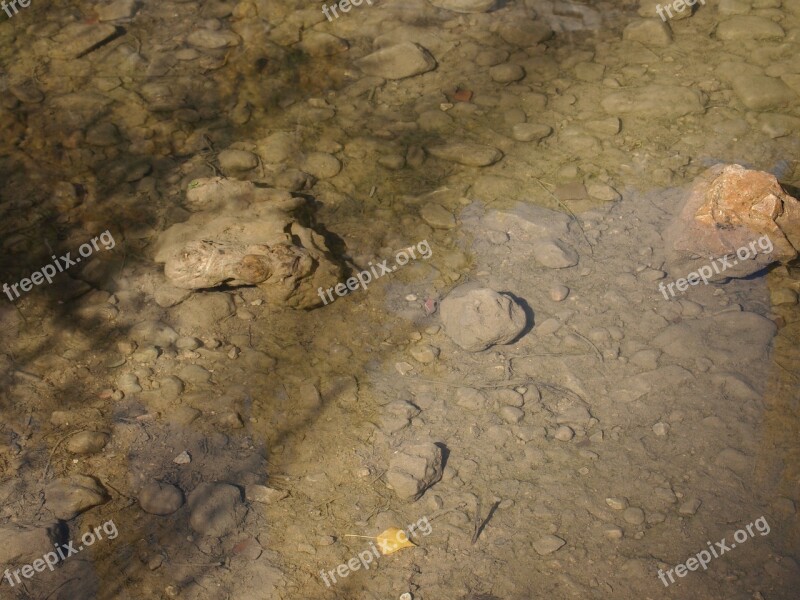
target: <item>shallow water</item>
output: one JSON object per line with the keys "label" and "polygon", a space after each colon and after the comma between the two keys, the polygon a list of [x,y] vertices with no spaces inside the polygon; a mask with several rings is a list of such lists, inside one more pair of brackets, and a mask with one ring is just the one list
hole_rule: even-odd
{"label": "shallow water", "polygon": [[[9,286],[50,264],[67,271],[0,305],[1,496],[3,504],[0,598],[305,598],[524,599],[536,596],[609,598],[793,598],[800,578],[797,503],[800,499],[796,267],[780,264],[748,278],[697,286],[666,300],[657,287],[687,274],[667,272],[664,233],[697,176],[720,161],[771,172],[794,197],[800,187],[800,2],[794,0],[710,1],[662,25],[652,2],[503,1],[462,14],[421,0],[373,0],[328,22],[319,5],[293,2],[33,2],[9,19],[0,11],[0,273]],[[198,212],[188,198],[198,179],[217,176],[253,182],[307,199],[316,229],[355,274],[426,241],[431,251],[312,311],[281,308],[261,287],[236,285],[189,293],[171,286],[156,255],[163,232]],[[519,339],[475,353],[460,348],[442,325],[441,300],[465,283],[508,293],[524,307],[529,322]],[[443,474],[417,501],[405,499],[387,485],[400,455],[431,441],[443,448]],[[118,530],[42,573],[22,570],[48,551],[112,521]],[[411,548],[339,568],[369,548],[369,536],[423,522]],[[675,566],[762,518],[769,524],[703,568],[676,575]],[[542,238],[557,238],[576,253],[577,265],[549,269],[533,247]],[[61,503],[56,483],[81,474],[97,481],[75,480]],[[410,42],[384,63],[369,54]],[[114,243],[79,250],[107,230]],[[82,432],[103,432],[100,450]],[[570,289],[565,299],[553,299],[559,284]],[[61,519],[68,531],[43,530]]]}

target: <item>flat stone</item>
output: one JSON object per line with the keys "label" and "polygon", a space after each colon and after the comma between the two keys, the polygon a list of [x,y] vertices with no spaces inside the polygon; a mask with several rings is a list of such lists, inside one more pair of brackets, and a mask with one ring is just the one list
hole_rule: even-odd
{"label": "flat stone", "polygon": [[525,414],[523,410],[517,407],[513,406],[504,406],[499,410],[499,415],[506,423],[515,424],[520,422],[524,418]]}
{"label": "flat stone", "polygon": [[793,106],[800,102],[800,98],[786,84],[782,79],[767,76],[755,75],[742,75],[733,78],[731,82],[734,91],[745,106],[751,110],[762,111],[782,107]]}
{"label": "flat stone", "polygon": [[512,127],[512,136],[515,140],[524,142],[539,141],[549,136],[552,132],[552,128],[547,125],[535,123],[518,123]]}
{"label": "flat stone", "polygon": [[111,2],[100,6],[96,8],[98,19],[102,22],[112,21],[132,18],[136,12],[138,3],[137,0],[115,0]]}
{"label": "flat stone", "polygon": [[742,15],[747,14],[751,11],[752,5],[752,0],[720,0],[717,10],[721,16]]}
{"label": "flat stone", "polygon": [[342,167],[341,162],[334,155],[324,152],[311,152],[305,158],[302,169],[306,172],[318,179],[328,179],[335,176],[341,171]]}
{"label": "flat stone", "polygon": [[87,454],[94,454],[101,451],[105,446],[109,439],[108,434],[91,431],[83,431],[69,438],[66,444],[66,448],[70,453],[82,455]]}
{"label": "flat stone", "polygon": [[587,186],[587,192],[590,197],[607,202],[613,202],[621,199],[621,194],[614,188],[608,185],[600,183],[592,183]]}
{"label": "flat stone", "polygon": [[66,524],[55,521],[48,523],[25,524],[15,523],[0,524],[0,563],[7,566],[13,564],[29,564],[51,551],[56,543],[66,542],[69,534]]}
{"label": "flat stone", "polygon": [[251,152],[238,149],[227,149],[220,152],[217,157],[222,170],[227,173],[243,172],[254,169],[259,163],[258,157]]}
{"label": "flat stone", "polygon": [[555,535],[547,535],[532,543],[534,550],[540,555],[548,555],[558,550],[566,544],[565,540]]}
{"label": "flat stone", "polygon": [[605,499],[606,504],[611,508],[615,510],[625,510],[629,506],[627,498],[623,497],[609,497]]}
{"label": "flat stone", "polygon": [[649,18],[634,21],[627,25],[623,32],[623,39],[628,41],[639,42],[647,46],[662,47],[669,46],[673,40],[672,32],[668,24],[664,22],[661,18]]}
{"label": "flat stone", "polygon": [[581,62],[576,64],[574,68],[576,77],[582,81],[593,82],[598,82],[602,80],[605,72],[605,66],[601,64],[592,62]]}
{"label": "flat stone", "polygon": [[629,507],[624,510],[623,515],[624,520],[629,523],[635,525],[639,525],[643,524],[645,520],[645,516],[644,512],[641,508],[635,507]]}
{"label": "flat stone", "polygon": [[68,477],[55,480],[46,486],[45,490],[46,506],[60,520],[67,521],[93,507],[105,503],[108,499],[108,494],[101,484],[91,477],[83,475],[73,475]]}
{"label": "flat stone", "polygon": [[298,45],[307,55],[314,57],[322,57],[335,55],[348,50],[350,45],[346,40],[325,32],[319,32],[311,30],[306,30],[303,35],[303,39]]}
{"label": "flat stone", "polygon": [[498,27],[497,32],[506,42],[524,48],[534,46],[549,39],[555,34],[546,22],[522,18],[503,23]]}
{"label": "flat stone", "polygon": [[187,382],[195,384],[200,384],[207,383],[211,378],[211,373],[202,366],[189,364],[182,368],[179,373],[181,379]]}
{"label": "flat stone", "polygon": [[481,410],[485,408],[487,403],[486,396],[480,391],[474,388],[462,387],[458,387],[455,393],[455,399],[457,406],[470,410]]}
{"label": "flat stone", "polygon": [[[718,367],[740,363],[744,365],[768,358],[770,344],[777,330],[775,325],[771,320],[752,312],[738,311],[724,313],[710,317],[682,321],[668,326],[652,340],[652,345],[663,350],[668,355],[686,360],[693,358],[705,358],[712,361]],[[738,339],[748,339],[748,344],[735,344]]]}
{"label": "flat stone", "polygon": [[411,347],[409,351],[413,358],[418,362],[425,364],[434,363],[439,354],[439,349],[428,344],[419,344]]}
{"label": "flat stone", "polygon": [[53,58],[78,58],[104,43],[117,35],[117,30],[112,24],[91,24],[83,22],[76,22],[65,26],[52,40],[57,44],[52,53]]}
{"label": "flat stone", "polygon": [[[488,212],[481,222],[484,227],[492,230],[508,232],[513,236],[518,235],[525,239],[560,236],[569,234],[569,216],[561,212],[534,205],[529,203],[519,203],[512,208],[504,209],[496,209]],[[486,183],[481,185],[480,193],[475,192],[475,196],[486,202],[497,193],[506,191],[505,180],[498,186],[493,186],[495,176],[486,176]],[[517,188],[522,184],[516,182]],[[507,180],[513,183],[515,180]]]}
{"label": "flat stone", "polygon": [[773,21],[765,17],[749,15],[736,15],[719,23],[716,30],[716,35],[717,39],[728,41],[753,40],[782,39],[786,36],[782,27]]}
{"label": "flat stone", "polygon": [[656,85],[649,85],[641,87],[627,89],[611,93],[600,102],[602,107],[609,115],[632,114],[657,118],[672,119],[689,114],[704,112],[702,96],[698,91],[680,86]]}
{"label": "flat stone", "polygon": [[481,13],[491,11],[496,5],[498,0],[428,0],[433,6],[461,13]]}
{"label": "flat stone", "polygon": [[690,516],[695,514],[701,505],[702,501],[696,498],[688,498],[679,506],[678,510],[679,514],[686,516]]}
{"label": "flat stone", "polygon": [[494,66],[489,69],[490,76],[495,82],[503,84],[519,81],[525,77],[525,71],[521,66],[511,63],[506,63]]}
{"label": "flat stone", "polygon": [[186,37],[186,41],[195,47],[207,49],[215,49],[238,46],[241,42],[241,38],[233,32],[226,30],[222,30],[196,29]]}
{"label": "flat stone", "polygon": [[396,80],[414,76],[433,70],[437,65],[436,61],[430,53],[420,45],[410,42],[407,42],[381,49],[354,62],[366,74],[392,80]]}
{"label": "flat stone", "polygon": [[436,229],[452,229],[455,225],[455,218],[452,213],[440,204],[429,202],[424,205],[420,211],[420,216],[432,227]]}
{"label": "flat stone", "polygon": [[737,449],[728,447],[721,451],[715,459],[715,465],[729,469],[740,476],[745,476],[752,472],[755,467],[755,461]]}
{"label": "flat stone", "polygon": [[248,501],[252,502],[256,502],[264,504],[272,504],[285,498],[289,495],[287,491],[277,489],[262,485],[249,485],[245,487],[245,496]]}
{"label": "flat stone", "polygon": [[545,239],[535,241],[532,245],[533,257],[543,266],[555,269],[565,268],[574,266],[578,263],[579,255],[575,250],[565,243],[556,239]]}
{"label": "flat stone", "polygon": [[462,142],[454,142],[441,145],[427,147],[426,150],[433,156],[440,159],[468,166],[474,166],[481,167],[490,165],[495,163],[503,157],[503,153],[499,150],[491,146]]}
{"label": "flat stone", "polygon": [[619,118],[615,117],[611,117],[604,119],[587,121],[584,124],[587,130],[593,134],[603,136],[613,136],[619,133],[621,128],[621,122]]}

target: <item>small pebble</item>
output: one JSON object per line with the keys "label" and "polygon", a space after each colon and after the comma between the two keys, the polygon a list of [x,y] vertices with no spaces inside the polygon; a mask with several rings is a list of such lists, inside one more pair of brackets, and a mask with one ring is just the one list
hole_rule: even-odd
{"label": "small pebble", "polygon": [[548,535],[541,538],[533,543],[534,550],[540,555],[546,555],[556,551],[566,543],[565,540],[553,535]]}
{"label": "small pebble", "polygon": [[405,300],[409,302],[413,302],[417,301],[418,297],[414,294],[409,294],[405,296]]}
{"label": "small pebble", "polygon": [[413,366],[407,362],[399,362],[394,365],[399,374],[404,375],[408,374],[409,372],[413,371]]}
{"label": "small pebble", "polygon": [[489,242],[495,245],[500,245],[505,243],[509,240],[509,236],[506,232],[498,231],[493,231],[491,230],[487,232],[487,238]]}
{"label": "small pebble", "polygon": [[615,510],[625,510],[628,506],[628,502],[627,498],[623,497],[610,497],[605,499],[607,505],[611,508]]}
{"label": "small pebble", "polygon": [[662,422],[658,422],[652,426],[654,433],[658,436],[666,436],[670,428],[669,424]]}
{"label": "small pebble", "polygon": [[508,423],[513,424],[519,423],[523,419],[525,412],[519,408],[512,406],[504,406],[499,412],[501,418]]}
{"label": "small pebble", "polygon": [[183,451],[183,452],[173,459],[173,463],[181,465],[191,463],[191,457],[187,451]]}
{"label": "small pebble", "polygon": [[428,364],[435,361],[439,354],[439,348],[426,344],[411,347],[410,353],[414,359],[423,364]]}
{"label": "small pebble", "polygon": [[613,540],[617,540],[621,539],[624,535],[623,530],[619,527],[615,525],[606,525],[604,528],[604,534],[608,539]]}
{"label": "small pebble", "polygon": [[681,505],[678,510],[679,514],[689,516],[696,514],[702,502],[696,498],[692,498],[685,500]]}
{"label": "small pebble", "polygon": [[645,515],[643,510],[639,508],[635,507],[628,507],[623,513],[623,517],[625,521],[631,524],[636,525],[641,525],[645,520]]}
{"label": "small pebble", "polygon": [[571,440],[574,436],[574,432],[569,426],[561,425],[556,431],[554,435],[555,439],[566,442]]}
{"label": "small pebble", "polygon": [[566,299],[570,291],[569,288],[563,285],[555,285],[550,288],[548,292],[550,299],[556,302],[560,302]]}

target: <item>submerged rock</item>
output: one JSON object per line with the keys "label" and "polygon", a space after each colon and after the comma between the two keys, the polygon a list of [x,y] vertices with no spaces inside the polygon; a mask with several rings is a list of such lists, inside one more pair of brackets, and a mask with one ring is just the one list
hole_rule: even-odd
{"label": "submerged rock", "polygon": [[436,61],[428,51],[420,45],[410,42],[406,42],[382,49],[355,61],[355,64],[367,74],[393,80],[402,79],[424,73],[435,69],[437,65]]}
{"label": "submerged rock", "polygon": [[503,157],[503,153],[496,148],[486,145],[461,142],[457,142],[427,147],[426,150],[434,157],[468,166],[487,166],[493,164],[498,161]]}
{"label": "submerged rock", "polygon": [[184,503],[184,499],[183,492],[177,487],[167,483],[157,481],[153,481],[142,488],[139,494],[139,502],[141,507],[145,512],[161,516],[172,514],[180,508]]}
{"label": "submerged rock", "polygon": [[463,349],[473,352],[481,351],[497,344],[506,344],[516,339],[526,326],[527,319],[523,308],[510,297],[487,288],[464,289],[458,288],[450,293],[442,302],[440,308],[441,318],[448,336]]}
{"label": "submerged rock", "polygon": [[497,0],[429,0],[432,5],[436,7],[462,13],[479,13],[488,12],[497,6]]}
{"label": "submerged rock", "polygon": [[91,477],[83,475],[74,475],[69,477],[53,481],[45,488],[46,506],[58,519],[67,521],[93,507],[104,503],[109,499],[104,487]]}
{"label": "submerged rock", "polygon": [[426,489],[441,479],[443,468],[443,457],[441,448],[434,443],[425,443],[406,446],[392,458],[387,475],[387,480],[399,497],[409,500],[415,500],[422,496]]}
{"label": "submerged rock", "polygon": [[56,544],[67,540],[68,528],[64,523],[55,522],[43,524],[26,524],[10,523],[0,526],[0,563],[7,565],[11,564],[30,563],[51,551]]}
{"label": "submerged rock", "polygon": [[745,169],[739,165],[716,165],[705,172],[695,181],[680,212],[664,233],[669,270],[674,277],[686,277],[690,272],[702,269],[708,281],[716,281],[730,277],[745,277],[777,261],[785,263],[795,258],[800,247],[800,202],[785,192],[771,173]]}
{"label": "submerged rock", "polygon": [[[253,202],[248,208],[226,211],[210,210],[196,213],[186,221],[174,225],[162,234],[157,243],[156,260],[165,263],[165,275],[173,286],[183,289],[213,288],[220,285],[256,285],[265,292],[265,298],[270,304],[298,308],[309,308],[322,303],[317,289],[333,287],[340,280],[341,268],[330,253],[322,236],[305,225],[300,209],[307,203],[301,198],[294,198],[288,193],[274,190],[261,194],[256,186],[233,180],[214,178],[210,180],[200,180],[195,188],[209,189],[217,199],[228,196],[240,206]],[[216,202],[204,195],[196,204],[214,207]]]}
{"label": "submerged rock", "polygon": [[191,512],[189,523],[193,530],[203,535],[218,537],[222,537],[234,531],[242,520],[246,511],[242,502],[240,490],[234,486],[222,483],[202,483],[190,493],[188,503]]}

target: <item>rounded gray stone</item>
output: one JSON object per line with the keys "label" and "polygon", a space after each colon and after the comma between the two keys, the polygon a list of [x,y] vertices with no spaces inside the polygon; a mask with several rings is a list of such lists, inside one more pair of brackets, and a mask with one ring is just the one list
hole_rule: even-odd
{"label": "rounded gray stone", "polygon": [[161,516],[168,515],[173,513],[183,506],[184,502],[184,496],[182,491],[176,486],[166,483],[157,481],[153,481],[145,486],[139,493],[139,502],[141,507],[145,512]]}

